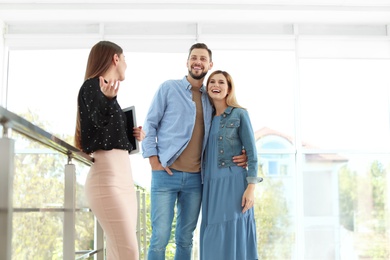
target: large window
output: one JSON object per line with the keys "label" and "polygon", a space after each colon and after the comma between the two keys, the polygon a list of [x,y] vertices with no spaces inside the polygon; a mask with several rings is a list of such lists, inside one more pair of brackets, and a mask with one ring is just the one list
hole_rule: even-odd
{"label": "large window", "polygon": [[[221,48],[215,43],[213,47],[214,70],[227,70],[232,76],[236,85],[238,102],[248,109],[255,133],[260,161],[259,175],[264,176],[264,182],[257,185],[258,197],[255,210],[258,230],[259,252],[261,259],[348,259],[363,258],[388,259],[390,255],[388,244],[390,227],[387,223],[390,192],[389,160],[390,152],[390,81],[388,77],[390,66],[388,54],[389,42],[385,39],[370,41],[354,38],[339,42],[325,38],[314,41],[299,39],[296,47],[279,49],[275,47],[256,50],[252,41],[252,50],[237,50]],[[75,50],[10,50],[7,105],[9,110],[22,115],[31,114],[31,120],[43,121],[46,130],[71,142],[74,132],[77,94],[83,80],[88,53],[87,49]],[[187,74],[186,63],[187,53],[134,52],[124,46],[127,65],[126,79],[121,85],[118,100],[123,108],[132,105],[136,107],[138,125],[142,125],[154,93],[159,85],[167,79],[179,79]],[[150,167],[141,154],[131,155],[134,179],[147,188],[150,184]],[[85,173],[77,180],[82,186]],[[62,203],[53,198],[51,203]]]}
{"label": "large window", "polygon": [[301,122],[302,139],[310,145],[322,148],[337,149],[370,150],[375,151],[386,150],[390,147],[389,102],[390,95],[389,91],[390,81],[388,74],[390,70],[390,60],[372,59],[304,59],[300,61],[301,93],[300,105],[302,118]]}

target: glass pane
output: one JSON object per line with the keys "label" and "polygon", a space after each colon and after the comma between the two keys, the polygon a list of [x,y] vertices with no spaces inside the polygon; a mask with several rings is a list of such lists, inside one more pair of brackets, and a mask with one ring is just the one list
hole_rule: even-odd
{"label": "glass pane", "polygon": [[300,77],[301,85],[300,96],[301,125],[302,139],[307,149],[315,147],[326,149],[388,150],[390,146],[389,107],[390,80],[387,75],[390,70],[390,60],[344,60],[340,59],[322,60],[311,59],[300,61]]}
{"label": "glass pane", "polygon": [[31,212],[29,213],[22,212],[13,214],[12,252],[12,259],[62,259],[63,251],[63,212]]}
{"label": "glass pane", "polygon": [[50,149],[36,142],[30,141],[20,135],[12,134],[16,141],[15,170],[14,179],[13,206],[16,208],[63,208],[64,198],[64,168],[68,158],[65,155],[57,153]]}
{"label": "glass pane", "polygon": [[[23,114],[34,114],[40,117],[30,117],[32,123],[44,123],[46,131],[60,138],[65,136],[74,134],[78,91],[83,81],[87,59],[88,50],[35,50],[23,51],[9,51],[8,97],[7,102],[8,110],[20,115]],[[41,74],[44,67],[45,73]]]}
{"label": "glass pane", "polygon": [[259,259],[292,259],[295,257],[294,249],[296,242],[295,238],[296,222],[296,186],[295,171],[296,167],[295,160],[295,153],[289,154],[294,147],[290,139],[281,133],[267,128],[257,132],[255,137],[259,160],[259,176],[263,177],[263,182],[256,185],[256,190],[258,201],[255,205],[255,215],[257,223],[258,249]]}
{"label": "glass pane", "polygon": [[304,216],[305,259],[332,259],[340,257],[342,259],[389,259],[390,251],[388,246],[390,226],[388,222],[388,213],[387,206],[389,202],[389,175],[390,163],[389,156],[375,156],[367,154],[314,154],[305,156],[305,162],[303,168],[303,194]]}
{"label": "glass pane", "polygon": [[[320,36],[319,38],[301,38],[299,41],[299,56],[306,58],[315,58],[322,57],[326,59],[329,58],[342,58],[346,57],[351,58],[376,58],[381,59],[390,57],[390,53],[387,40],[378,40],[378,38],[369,36],[380,35],[386,36],[386,27],[382,25],[364,25],[360,26],[352,25],[344,25],[334,24],[336,25],[314,26],[309,25],[304,27],[299,26],[299,31],[304,30],[303,34],[313,35],[317,34],[324,35],[343,35],[343,37],[329,38],[325,39]],[[364,40],[351,40],[353,35],[357,36],[358,34],[366,36]]]}
{"label": "glass pane", "polygon": [[[94,248],[94,216],[92,212],[76,212],[76,216],[75,220],[76,220],[75,232],[76,236],[75,241],[75,246],[76,252],[80,251],[89,250],[93,250]],[[83,254],[81,254],[77,256],[81,256]]]}
{"label": "glass pane", "polygon": [[286,133],[293,136],[294,124],[294,107],[295,59],[294,52],[286,51],[214,51],[213,56],[214,65],[212,70],[224,70],[231,74],[236,87],[237,101],[244,107],[248,109],[253,127],[255,132],[265,128]]}
{"label": "glass pane", "polygon": [[[348,163],[342,166],[338,171],[339,190],[340,242],[340,252],[347,260],[351,256],[357,256],[361,259],[390,259],[390,249],[389,245],[390,237],[390,232],[389,213],[388,206],[390,202],[390,156],[376,156],[365,154],[361,155],[344,155],[348,159]],[[354,254],[349,254],[352,248],[355,249]]]}
{"label": "glass pane", "polygon": [[294,171],[295,167],[294,156],[278,154],[261,154],[259,157],[260,166],[259,175],[264,178],[263,182],[257,184],[256,189],[257,202],[254,207],[257,227],[258,249],[259,259],[293,259],[295,240],[295,197],[295,176]]}
{"label": "glass pane", "polygon": [[[33,141],[29,140],[14,132],[13,137],[16,141],[16,147],[13,204],[16,211],[13,216],[13,253],[12,257],[16,259],[26,259],[25,254],[34,259],[61,259],[63,247],[62,243],[63,237],[62,231],[63,227],[64,177],[65,164],[67,163],[67,157]],[[87,208],[84,189],[85,176],[90,167],[76,161],[76,207],[78,207],[76,214],[76,251],[93,249],[94,241],[94,216]],[[53,210],[57,212],[49,211]]]}

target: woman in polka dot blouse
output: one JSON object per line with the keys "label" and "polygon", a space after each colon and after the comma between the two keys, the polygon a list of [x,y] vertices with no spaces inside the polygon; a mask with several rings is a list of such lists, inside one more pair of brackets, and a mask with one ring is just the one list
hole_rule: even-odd
{"label": "woman in polka dot blouse", "polygon": [[[97,218],[106,235],[106,252],[108,260],[122,259],[137,260],[139,256],[136,234],[137,206],[136,197],[130,164],[129,153],[133,148],[127,136],[127,132],[132,129],[127,129],[126,117],[117,101],[117,95],[121,81],[125,80],[126,63],[122,48],[116,44],[108,41],[100,41],[92,47],[88,59],[84,82],[80,89],[78,97],[78,108],[75,138],[75,145],[81,150],[91,155],[94,159],[94,163],[91,167],[85,185],[87,198],[90,208]],[[134,127],[133,134],[139,142],[145,137],[142,127]]]}

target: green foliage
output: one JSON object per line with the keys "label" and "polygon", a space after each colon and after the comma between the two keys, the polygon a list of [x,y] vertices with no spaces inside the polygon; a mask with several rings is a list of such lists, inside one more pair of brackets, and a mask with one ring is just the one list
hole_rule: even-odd
{"label": "green foliage", "polygon": [[369,243],[367,248],[364,253],[367,259],[390,259],[390,249],[388,248],[386,236],[383,234],[376,234],[371,236],[371,239],[369,239],[370,243]]}
{"label": "green foliage", "polygon": [[386,181],[387,179],[386,174],[387,174],[382,164],[378,161],[374,161],[371,165],[369,174],[372,187],[372,200],[373,204],[372,221],[373,234],[375,234],[369,244],[366,254],[375,259],[390,259],[390,249],[388,246],[388,236],[387,232],[389,223],[385,218],[389,216],[386,210],[386,197],[388,186],[387,188]]}
{"label": "green foliage", "polygon": [[283,183],[279,181],[264,177],[260,172],[259,176],[263,176],[264,180],[256,190],[257,202],[254,207],[257,229],[258,249],[259,259],[292,259],[292,253],[291,245],[293,245],[295,239],[290,220],[289,211],[287,204],[286,199],[283,195]]}
{"label": "green foliage", "polygon": [[357,179],[356,172],[352,172],[348,169],[346,165],[340,169],[339,174],[339,202],[340,220],[340,224],[348,230],[353,231],[355,228],[355,213],[357,209]]}
{"label": "green foliage", "polygon": [[[14,207],[21,208],[59,208],[63,207],[64,197],[64,169],[65,163],[60,161],[67,161],[59,156],[40,154],[22,154],[15,157],[14,194],[13,198],[14,202]],[[63,212],[44,212],[20,213],[14,213],[13,226],[13,253],[14,259],[62,259]],[[76,212],[76,250],[82,250],[91,249],[90,246],[93,239],[94,222],[92,213],[86,212]],[[77,190],[83,190],[82,186],[78,184]]]}
{"label": "green foliage", "polygon": [[[385,196],[387,188],[386,181],[386,172],[382,164],[378,161],[374,161],[371,166],[370,175],[371,179],[372,189],[373,203],[374,213],[377,219],[384,222],[385,214],[385,205],[386,199],[385,201],[386,196]],[[382,225],[378,225],[378,231],[383,233],[386,232]],[[379,227],[382,226],[382,228]]]}
{"label": "green foliage", "polygon": [[[13,206],[16,208],[23,208],[28,210],[37,209],[32,212],[14,212],[13,217],[12,258],[16,260],[21,259],[62,259],[63,249],[63,222],[64,212],[54,210],[63,207],[64,199],[64,172],[67,161],[67,157],[52,150],[38,143],[13,132],[11,137],[16,140],[17,149],[21,149],[26,151],[15,156],[15,166],[13,200]],[[91,249],[91,242],[93,239],[94,225],[93,214],[89,212],[76,212],[76,250],[82,250]],[[39,126],[44,125],[36,115],[30,113],[23,117]],[[77,184],[76,191],[76,195],[79,200],[77,204],[82,204],[84,191],[82,185]],[[41,211],[40,208],[52,208],[54,211]]]}
{"label": "green foliage", "polygon": [[[375,259],[390,259],[390,250],[388,247],[388,235],[385,231],[389,229],[387,219],[389,214],[386,210],[386,196],[388,189],[386,182],[386,172],[382,164],[378,161],[372,161],[369,172],[358,176],[356,172],[352,172],[346,165],[341,168],[339,172],[339,198],[340,224],[350,231],[353,236],[358,253],[360,258]],[[359,204],[365,205],[359,209]],[[360,191],[358,188],[359,186],[363,188]],[[371,211],[367,212],[368,207]]]}

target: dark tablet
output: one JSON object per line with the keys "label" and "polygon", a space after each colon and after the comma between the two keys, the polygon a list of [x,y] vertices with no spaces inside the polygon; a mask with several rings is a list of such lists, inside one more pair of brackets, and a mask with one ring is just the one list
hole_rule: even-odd
{"label": "dark tablet", "polygon": [[136,120],[135,107],[133,106],[129,106],[131,107],[124,108],[123,111],[125,113],[127,120],[128,138],[133,147],[133,150],[129,153],[131,154],[140,152],[139,151],[139,145],[138,141],[133,135],[133,127],[137,127]]}

